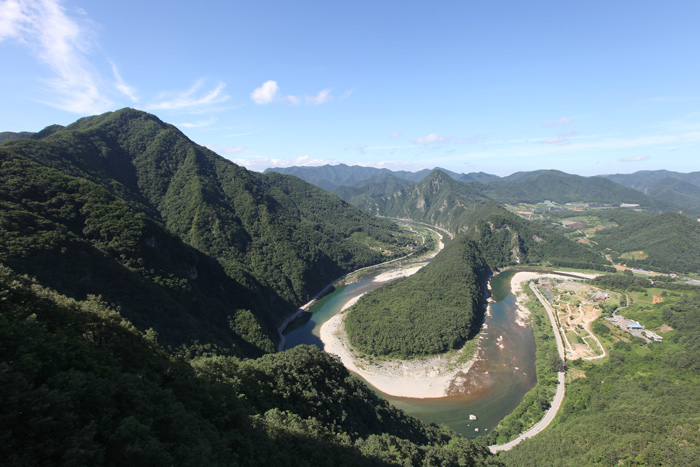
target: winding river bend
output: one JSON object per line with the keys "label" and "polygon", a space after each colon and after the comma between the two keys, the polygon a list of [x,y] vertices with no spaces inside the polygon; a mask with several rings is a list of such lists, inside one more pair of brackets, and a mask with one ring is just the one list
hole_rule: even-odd
{"label": "winding river bend", "polygon": [[[385,399],[410,414],[428,423],[446,424],[464,436],[472,438],[489,432],[522,401],[524,394],[536,384],[535,355],[536,350],[531,325],[518,324],[516,300],[514,295],[510,293],[510,280],[514,272],[510,271],[495,276],[491,281],[492,301],[482,329],[477,360],[465,378],[451,388],[452,396],[436,399],[415,399],[394,397],[382,394]],[[287,348],[302,344],[310,344],[323,348],[318,334],[322,324],[340,311],[344,303],[383,284],[372,280],[386,270],[380,270],[355,283],[340,287],[320,300],[310,310],[288,326],[286,334]],[[472,414],[478,418],[474,422],[468,418]]]}

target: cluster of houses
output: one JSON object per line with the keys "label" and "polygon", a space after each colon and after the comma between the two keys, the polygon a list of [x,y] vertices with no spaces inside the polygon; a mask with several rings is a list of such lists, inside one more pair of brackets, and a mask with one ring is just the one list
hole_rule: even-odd
{"label": "cluster of houses", "polygon": [[658,342],[663,341],[663,337],[649,330],[645,329],[644,325],[635,320],[625,318],[619,315],[617,316],[607,317],[605,318],[608,322],[633,335],[649,341],[654,340],[652,341]]}

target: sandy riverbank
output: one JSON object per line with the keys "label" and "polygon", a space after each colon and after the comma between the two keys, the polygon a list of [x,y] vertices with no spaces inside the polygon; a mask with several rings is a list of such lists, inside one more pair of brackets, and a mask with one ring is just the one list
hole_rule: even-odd
{"label": "sandy riverbank", "polygon": [[[346,303],[341,312],[326,322],[320,329],[320,338],[324,345],[324,350],[339,356],[346,368],[362,377],[381,392],[398,397],[423,398],[435,398],[446,397],[448,388],[453,380],[465,377],[476,359],[457,365],[458,354],[436,356],[424,359],[406,361],[402,360],[375,361],[371,362],[366,358],[362,357],[350,346],[344,328],[345,311],[359,299],[358,297]],[[511,280],[511,289],[516,296],[522,295],[522,283],[547,274],[529,272],[517,272]],[[416,273],[420,266],[408,269],[392,272],[377,277],[377,280],[391,280],[399,275],[406,276]],[[524,325],[529,312],[524,306],[518,304],[518,320]]]}
{"label": "sandy riverbank", "polygon": [[[320,338],[324,345],[325,351],[339,356],[345,367],[361,376],[373,386],[382,392],[393,396],[417,398],[428,398],[445,397],[447,389],[457,371],[468,371],[471,362],[455,368],[454,362],[459,356],[437,356],[416,360],[391,360],[370,362],[367,358],[361,357],[350,347],[344,325],[345,311],[361,298],[357,297],[347,303],[339,313],[323,324],[320,330]],[[421,267],[413,267],[380,275],[374,280],[383,282],[400,277],[406,277],[417,272]]]}
{"label": "sandy riverbank", "polygon": [[527,296],[523,291],[523,285],[528,282],[542,277],[557,278],[562,278],[560,274],[575,275],[582,278],[591,279],[597,277],[597,274],[578,273],[574,273],[562,271],[555,271],[551,273],[547,273],[531,271],[518,271],[513,277],[510,282],[511,286],[511,292],[516,296],[517,306],[517,316],[516,321],[518,325],[525,326],[530,313],[528,309],[523,305],[527,300]]}

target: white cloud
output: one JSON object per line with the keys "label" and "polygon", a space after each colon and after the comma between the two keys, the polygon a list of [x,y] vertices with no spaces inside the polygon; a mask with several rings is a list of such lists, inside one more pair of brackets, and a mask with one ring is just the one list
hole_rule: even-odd
{"label": "white cloud", "polygon": [[279,91],[279,88],[276,81],[272,80],[268,80],[260,87],[255,89],[251,94],[251,99],[257,104],[267,104],[275,101],[277,95]]}
{"label": "white cloud", "polygon": [[401,136],[399,132],[393,132],[390,137],[390,138],[395,139],[399,138]]}
{"label": "white cloud", "polygon": [[243,158],[229,159],[233,162],[249,169],[249,170],[262,171],[268,168],[277,167],[307,166],[336,165],[342,163],[342,161],[331,159],[324,159],[312,158],[309,154],[291,159],[286,159],[261,156],[251,156]]}
{"label": "white cloud", "polygon": [[30,48],[37,58],[51,70],[52,76],[44,80],[50,92],[58,96],[49,105],[65,110],[77,113],[96,113],[104,111],[112,106],[112,102],[103,93],[99,75],[87,60],[87,55],[93,45],[92,32],[87,19],[83,17],[77,19],[69,16],[57,0],[7,0],[0,4],[0,41],[10,39]]}
{"label": "white cloud", "polygon": [[[280,94],[280,89],[276,81],[272,80],[268,80],[252,92],[250,96],[255,103],[261,105],[277,102],[286,102],[292,105],[297,105],[301,103],[302,99],[294,95],[289,95],[285,96]],[[333,89],[329,88],[321,90],[316,96],[305,96],[304,101],[308,104],[312,104],[316,105],[326,103],[334,98],[330,94]]]}
{"label": "white cloud", "polygon": [[326,103],[333,97],[329,95],[332,89],[328,88],[329,89],[324,89],[319,92],[315,97],[307,96],[305,98],[306,102],[312,104],[316,105]]}
{"label": "white cloud", "polygon": [[424,144],[439,143],[437,144],[444,142],[446,138],[443,136],[432,133],[426,136],[422,136],[417,138],[414,142],[418,144]]}
{"label": "white cloud", "polygon": [[223,92],[226,85],[222,82],[217,83],[216,87],[207,91],[200,91],[205,81],[204,79],[198,79],[188,90],[178,93],[171,97],[156,103],[146,106],[150,110],[181,110],[185,109],[190,110],[202,107],[209,106],[227,101],[231,97]]}

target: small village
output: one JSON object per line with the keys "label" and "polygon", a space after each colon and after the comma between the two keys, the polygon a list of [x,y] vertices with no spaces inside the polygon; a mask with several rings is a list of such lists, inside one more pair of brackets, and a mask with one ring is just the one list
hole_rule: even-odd
{"label": "small village", "polygon": [[[607,323],[647,342],[658,342],[663,341],[663,337],[652,331],[636,320],[628,319],[621,315],[620,311],[629,306],[629,299],[626,295],[621,293],[604,291],[588,284],[584,281],[572,279],[541,278],[538,287],[555,309],[567,355],[567,359],[572,360],[582,359],[591,360],[602,358],[606,355],[605,349],[591,329],[592,323],[602,315],[612,312],[612,316],[603,316]],[[654,297],[655,304],[661,297]]]}

